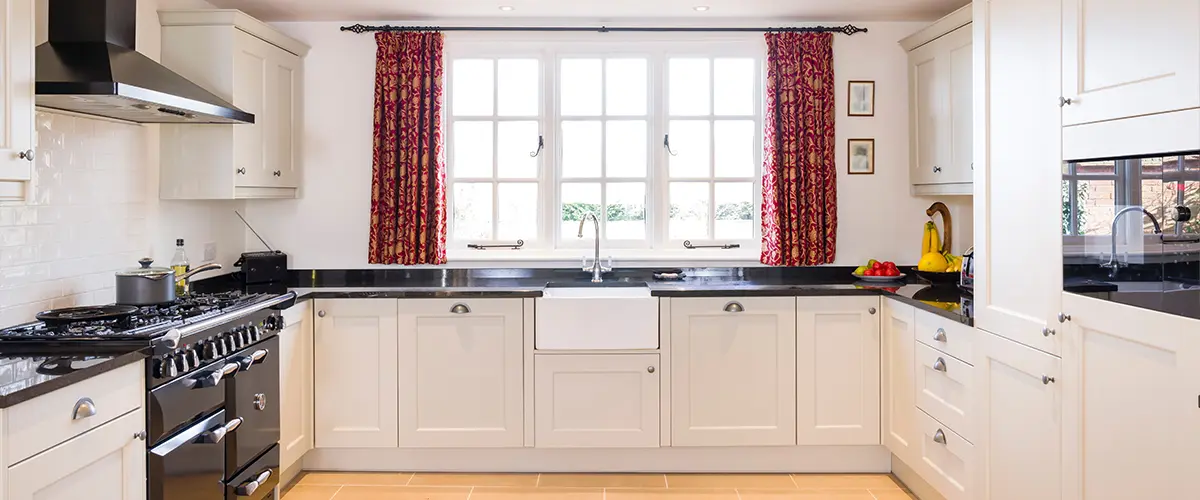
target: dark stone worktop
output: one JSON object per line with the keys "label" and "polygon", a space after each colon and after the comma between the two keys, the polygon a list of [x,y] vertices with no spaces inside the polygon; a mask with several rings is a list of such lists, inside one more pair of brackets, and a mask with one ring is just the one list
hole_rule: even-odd
{"label": "dark stone worktop", "polygon": [[0,409],[7,408],[123,366],[144,360],[147,356],[147,349],[118,353],[43,353],[15,352],[0,350]]}

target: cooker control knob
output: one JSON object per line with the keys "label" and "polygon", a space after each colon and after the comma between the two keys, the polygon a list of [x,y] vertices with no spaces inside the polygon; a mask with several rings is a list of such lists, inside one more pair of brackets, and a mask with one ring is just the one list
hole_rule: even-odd
{"label": "cooker control knob", "polygon": [[257,325],[251,325],[249,328],[251,341],[254,342],[261,340],[262,333],[262,329]]}
{"label": "cooker control knob", "polygon": [[186,351],[178,351],[175,356],[175,363],[179,373],[184,373],[188,372],[191,368],[189,357]]}
{"label": "cooker control knob", "polygon": [[251,344],[255,340],[252,329],[257,327],[251,326],[247,326],[240,329],[240,334],[242,341],[243,346]]}
{"label": "cooker control knob", "polygon": [[154,358],[152,364],[152,374],[153,378],[164,378],[164,363],[163,359],[159,358]]}
{"label": "cooker control knob", "polygon": [[230,354],[237,349],[235,332],[227,332],[223,337],[224,346],[226,355]]}
{"label": "cooker control knob", "polygon": [[178,371],[173,355],[166,355],[163,359],[163,374],[165,378],[172,378],[178,375]]}
{"label": "cooker control knob", "polygon": [[202,346],[198,345],[188,351],[189,362],[193,369],[200,367],[202,358],[202,354],[201,352]]}

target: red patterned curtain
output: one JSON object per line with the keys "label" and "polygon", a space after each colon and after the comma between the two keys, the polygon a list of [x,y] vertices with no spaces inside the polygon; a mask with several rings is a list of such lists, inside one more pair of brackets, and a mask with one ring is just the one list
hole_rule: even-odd
{"label": "red patterned curtain", "polygon": [[832,33],[767,33],[766,38],[768,49],[766,94],[767,98],[764,127],[763,203],[762,208],[763,242],[761,263],[778,266],[800,266],[832,263],[835,256],[837,220],[835,146],[835,114]]}
{"label": "red patterned curtain", "polygon": [[446,263],[446,213],[445,166],[443,153],[442,118],[443,34],[439,32],[381,32],[376,34],[377,58],[375,90],[374,143],[369,263],[413,265]]}

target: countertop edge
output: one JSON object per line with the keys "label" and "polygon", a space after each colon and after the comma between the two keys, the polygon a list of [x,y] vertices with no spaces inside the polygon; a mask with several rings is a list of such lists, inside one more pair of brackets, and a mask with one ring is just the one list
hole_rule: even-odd
{"label": "countertop edge", "polygon": [[0,409],[10,408],[19,404],[50,393],[127,365],[149,358],[148,348],[133,351],[117,356],[112,359],[97,364],[17,391],[0,397]]}

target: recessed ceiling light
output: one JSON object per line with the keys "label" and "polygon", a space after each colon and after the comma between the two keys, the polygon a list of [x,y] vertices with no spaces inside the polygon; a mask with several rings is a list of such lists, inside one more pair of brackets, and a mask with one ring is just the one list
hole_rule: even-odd
{"label": "recessed ceiling light", "polygon": [[693,10],[699,12],[705,12],[709,10],[711,8],[708,6],[695,6],[694,5]]}
{"label": "recessed ceiling light", "polygon": [[512,6],[504,5],[500,6],[499,5],[499,10],[507,12],[515,10],[516,9]]}

